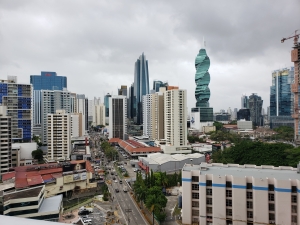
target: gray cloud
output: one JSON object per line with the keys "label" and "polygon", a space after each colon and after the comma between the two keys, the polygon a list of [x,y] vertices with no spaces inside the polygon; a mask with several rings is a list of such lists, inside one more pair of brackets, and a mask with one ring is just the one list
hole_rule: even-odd
{"label": "gray cloud", "polygon": [[290,59],[291,40],[281,44],[280,39],[291,34],[296,29],[300,28],[299,1],[293,0],[288,2],[277,0],[261,1],[257,0],[251,1],[174,1],[170,2],[156,1],[147,2],[137,1],[126,2],[69,0],[59,1],[20,1],[1,0],[0,5],[0,74],[2,79],[9,75],[17,75],[20,82],[29,83],[30,74],[38,74],[43,70],[55,71],[60,75],[68,76],[68,90],[78,93],[83,93],[90,97],[103,95],[108,92],[116,93],[118,87],[124,84],[129,86],[133,81],[134,63],[141,53],[145,51],[149,64],[150,80],[159,79],[188,90],[188,107],[193,107],[195,103],[194,92],[195,87],[194,78],[195,71],[194,60],[202,44],[202,38],[205,37],[207,45],[207,52],[211,60],[211,81],[210,86],[212,95],[210,101],[215,110],[240,107],[240,95],[245,94],[257,93],[263,97],[265,109],[269,104],[269,87],[271,83],[271,71],[286,66],[292,66]]}

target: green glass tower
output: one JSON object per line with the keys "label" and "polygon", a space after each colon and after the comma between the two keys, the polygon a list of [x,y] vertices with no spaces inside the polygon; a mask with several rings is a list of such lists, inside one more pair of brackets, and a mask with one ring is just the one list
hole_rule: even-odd
{"label": "green glass tower", "polygon": [[206,49],[200,49],[200,50],[195,60],[196,73],[195,76],[196,88],[195,93],[196,103],[196,107],[209,107],[210,90],[208,86],[210,81],[210,75],[208,71],[208,70],[210,66],[210,60],[206,53]]}

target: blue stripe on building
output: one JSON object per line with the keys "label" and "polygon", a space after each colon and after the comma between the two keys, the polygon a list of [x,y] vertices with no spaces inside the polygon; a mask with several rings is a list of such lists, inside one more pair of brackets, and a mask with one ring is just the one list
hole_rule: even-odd
{"label": "blue stripe on building", "polygon": [[253,185],[253,190],[257,190],[268,191],[268,187],[254,186]]}
{"label": "blue stripe on building", "polygon": [[284,192],[291,193],[291,189],[285,188],[276,188],[275,186],[274,190],[277,192]]}
{"label": "blue stripe on building", "polygon": [[202,186],[206,186],[206,183],[204,182],[199,182],[199,185]]}
{"label": "blue stripe on building", "polygon": [[226,185],[224,184],[219,184],[213,183],[212,186],[215,187],[226,187]]}
{"label": "blue stripe on building", "polygon": [[182,178],[182,182],[191,182],[191,178]]}
{"label": "blue stripe on building", "polygon": [[246,189],[246,186],[244,185],[232,185],[232,188],[239,189]]}

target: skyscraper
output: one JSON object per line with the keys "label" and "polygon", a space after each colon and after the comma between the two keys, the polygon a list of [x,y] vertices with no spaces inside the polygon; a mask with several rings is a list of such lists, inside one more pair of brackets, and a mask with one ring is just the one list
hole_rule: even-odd
{"label": "skyscraper", "polygon": [[105,112],[105,117],[109,117],[109,99],[111,96],[108,92],[104,97]]}
{"label": "skyscraper", "polygon": [[84,135],[88,129],[88,99],[84,97],[86,96],[83,94],[77,94],[77,113],[81,113],[82,115],[82,131]]}
{"label": "skyscraper", "polygon": [[10,172],[9,171],[9,167],[10,169],[13,165],[12,164],[12,160],[8,160],[12,157],[12,147],[11,130],[12,126],[11,125],[11,117],[7,117],[7,107],[5,106],[0,106],[0,135],[1,139],[0,146],[0,176],[4,173]]}
{"label": "skyscraper", "polygon": [[31,75],[30,78],[30,83],[32,84],[33,90],[63,90],[63,88],[67,88],[67,77],[63,76],[57,76],[56,72],[41,71],[41,75]]}
{"label": "skyscraper", "polygon": [[127,116],[127,101],[126,96],[113,96],[109,98],[109,138],[119,138],[123,140],[127,139],[126,138],[127,130],[127,124],[126,120]]}
{"label": "skyscraper", "polygon": [[195,76],[196,90],[195,88],[196,107],[191,109],[191,127],[198,130],[202,131],[202,127],[210,125],[213,121],[213,108],[209,107],[210,90],[208,86],[210,82],[210,75],[208,71],[210,64],[210,60],[204,48],[202,48],[196,57],[195,62],[196,73]]}
{"label": "skyscraper", "polygon": [[128,88],[128,92],[127,109],[127,114],[128,118],[133,119],[135,115],[135,109],[134,104],[135,100],[134,95],[134,83]]}
{"label": "skyscraper", "polygon": [[242,95],[241,100],[241,109],[247,108],[245,109],[249,108],[249,101],[248,96],[244,95]]}
{"label": "skyscraper", "polygon": [[121,87],[122,88],[118,89],[118,95],[128,96],[127,95],[127,85],[121,85]]}
{"label": "skyscraper", "polygon": [[168,84],[166,81],[165,83],[161,81],[157,80],[154,80],[153,83],[153,89],[155,92],[159,92],[160,87],[167,87],[168,85]]}
{"label": "skyscraper", "polygon": [[294,79],[294,67],[289,68],[284,68],[279,70],[273,71],[272,76],[272,85],[270,88],[270,129],[276,128],[280,126],[287,126],[294,127],[294,122],[292,117],[293,111],[293,106],[294,96],[291,90],[291,86]]}
{"label": "skyscraper", "polygon": [[262,111],[263,99],[262,101],[261,97],[254,93],[253,94],[249,96],[249,103],[250,115],[250,119],[256,127],[257,126],[262,126],[263,124],[263,118],[261,113]]}
{"label": "skyscraper", "polygon": [[134,78],[134,101],[133,103],[136,113],[134,117],[134,121],[138,124],[142,124],[143,122],[142,98],[143,95],[149,94],[149,79],[148,62],[145,57],[144,52],[135,63]]}
{"label": "skyscraper", "polygon": [[32,119],[32,109],[31,105],[32,93],[32,86],[28,84],[17,84],[17,77],[13,76],[8,76],[8,80],[0,80],[0,105],[3,105],[7,107],[7,116],[11,118],[11,138],[14,140],[24,141],[26,142],[31,140],[32,136],[32,125],[31,127]]}

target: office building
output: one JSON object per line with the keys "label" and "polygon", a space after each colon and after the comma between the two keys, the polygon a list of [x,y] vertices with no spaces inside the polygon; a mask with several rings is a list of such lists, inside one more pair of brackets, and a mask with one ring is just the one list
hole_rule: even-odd
{"label": "office building", "polygon": [[7,107],[5,106],[0,106],[0,135],[1,139],[0,146],[0,176],[4,173],[8,172],[10,167],[12,167],[12,159],[11,161],[12,155],[12,148],[11,129],[11,117],[7,116]]}
{"label": "office building", "polygon": [[294,95],[291,90],[291,88],[294,78],[294,67],[289,68],[285,68],[278,70],[272,72],[272,85],[270,88],[270,128],[272,129],[276,128],[280,126],[289,126],[294,128],[294,120],[292,117],[293,111],[293,107]]}
{"label": "office building", "polygon": [[109,107],[110,105],[109,112],[109,138],[118,138],[123,140],[127,139],[126,134],[127,136],[127,101],[126,96],[113,96],[109,98]]}
{"label": "office building", "polygon": [[57,76],[57,73],[55,72],[43,71],[42,70],[41,75],[30,75],[30,84],[32,84],[33,90],[62,90],[65,88],[67,88],[67,77],[63,76]]}
{"label": "office building", "polygon": [[121,85],[121,87],[122,88],[118,89],[118,95],[127,96],[127,85]]}
{"label": "office building", "polygon": [[164,119],[165,139],[167,144],[173,146],[187,146],[187,101],[186,90],[176,89],[165,91],[164,96]]}
{"label": "office building", "polygon": [[195,76],[196,90],[195,88],[196,107],[191,109],[191,128],[201,131],[203,130],[203,126],[211,126],[213,122],[213,108],[209,107],[210,90],[208,86],[210,82],[210,75],[208,71],[210,64],[210,60],[206,52],[206,49],[203,48],[199,50],[197,57],[196,55],[195,64],[196,72]]}
{"label": "office building", "polygon": [[240,109],[237,113],[237,120],[243,120],[250,121],[250,109],[249,109],[243,108],[245,109]]}
{"label": "office building", "polygon": [[92,118],[94,119],[93,122],[94,126],[103,125],[105,126],[106,122],[105,124],[105,108],[104,104],[98,104],[100,105],[96,105],[94,106],[95,116]]}
{"label": "office building", "polygon": [[216,121],[226,124],[230,122],[231,118],[231,114],[227,113],[215,113],[214,116],[214,121]]}
{"label": "office building", "polygon": [[159,92],[160,88],[163,87],[167,87],[168,85],[168,83],[167,82],[163,82],[158,80],[154,80],[153,83],[153,89],[155,92]]}
{"label": "office building", "polygon": [[48,141],[47,134],[47,130],[48,132],[47,126],[47,122],[48,114],[52,114],[56,113],[56,110],[65,110],[66,113],[71,113],[71,93],[65,89],[66,90],[60,91],[62,90],[41,90],[41,111],[40,115],[42,116],[41,118],[42,138],[42,142],[43,144],[47,144],[47,139]]}
{"label": "office building", "polygon": [[27,84],[17,84],[17,77],[13,76],[8,76],[8,80],[0,80],[0,105],[3,105],[7,107],[7,116],[11,117],[11,138],[15,141],[21,141],[26,142],[31,141],[32,135],[32,125],[31,127],[32,119],[32,106],[31,102],[32,94],[32,86]]}
{"label": "office building", "polygon": [[261,97],[254,93],[253,94],[249,96],[249,103],[250,115],[250,119],[256,127],[257,126],[263,126],[263,118],[261,113],[262,111],[263,99],[262,101]]}
{"label": "office building", "polygon": [[71,145],[71,124],[70,115],[68,112],[67,114],[65,110],[56,110],[56,114],[48,114],[47,117],[47,133],[48,151],[47,160],[49,161],[53,161],[69,159],[70,155]]}
{"label": "office building", "polygon": [[249,101],[248,96],[244,95],[242,95],[241,100],[241,109],[245,109],[244,108],[248,109],[249,107]]}
{"label": "office building", "polygon": [[237,128],[240,130],[252,130],[253,128],[253,123],[252,121],[240,120],[238,121],[237,122]]}
{"label": "office building", "polygon": [[299,194],[300,186],[299,181],[300,165],[298,165],[298,169],[284,166],[280,167],[247,165],[227,164],[212,163],[212,164],[201,163],[200,165],[191,164],[187,164],[183,167],[182,172],[182,224],[218,224],[222,225],[233,224],[252,224],[256,225],[263,224],[284,224],[289,225],[300,224],[300,207]]}
{"label": "office building", "polygon": [[127,109],[127,116],[129,119],[133,119],[135,115],[135,109],[134,111],[135,107],[134,104],[135,100],[134,95],[134,84],[130,84],[132,85],[128,88],[128,92]]}
{"label": "office building", "polygon": [[105,112],[105,117],[109,117],[109,99],[111,96],[108,92],[104,97]]}
{"label": "office building", "polygon": [[134,76],[134,108],[135,112],[134,121],[138,124],[143,124],[143,119],[142,100],[142,96],[149,94],[149,77],[148,64],[148,60],[146,60],[146,55],[145,57],[144,52],[135,63]]}

